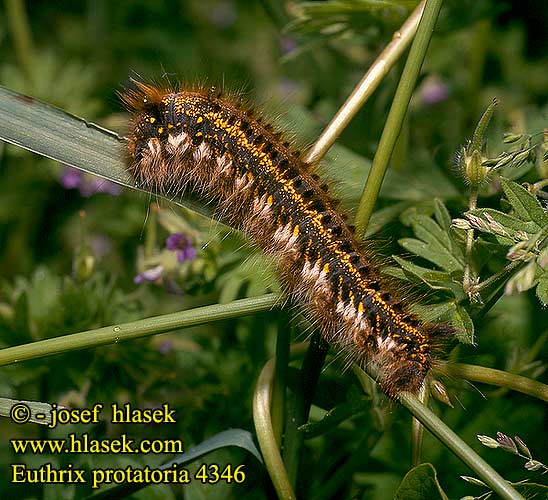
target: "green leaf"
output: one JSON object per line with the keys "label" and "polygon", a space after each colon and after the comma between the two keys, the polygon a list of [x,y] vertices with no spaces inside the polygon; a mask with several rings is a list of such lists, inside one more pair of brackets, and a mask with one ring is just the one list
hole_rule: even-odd
{"label": "green leaf", "polygon": [[316,422],[310,422],[299,427],[299,431],[305,432],[305,439],[316,437],[334,429],[338,424],[352,417],[362,414],[370,409],[371,405],[371,401],[369,399],[361,397],[363,398],[355,398],[345,402],[335,407],[326,413],[322,419]]}
{"label": "green leaf", "polygon": [[514,210],[514,214],[525,222],[531,221],[536,224],[539,230],[548,225],[548,216],[537,198],[522,186],[505,178],[501,178],[501,185],[508,200],[511,204]]}
{"label": "green leaf", "polygon": [[464,256],[461,248],[454,239],[450,230],[451,221],[450,216],[443,204],[438,201],[435,206],[436,218],[441,225],[428,216],[421,214],[414,214],[408,217],[416,236],[420,239],[408,238],[404,238],[398,241],[405,249],[437,265],[443,269],[449,272],[461,271],[464,266]]}
{"label": "green leaf", "polygon": [[[261,455],[254,443],[252,435],[247,431],[240,429],[229,429],[218,434],[210,438],[195,446],[188,451],[180,455],[173,460],[158,466],[157,469],[162,470],[170,470],[175,463],[181,468],[186,465],[211,452],[223,448],[233,446],[242,448],[250,453],[261,463],[263,463]],[[129,495],[147,486],[147,484],[133,483],[129,483],[120,485],[87,497],[90,500],[115,500]]]}
{"label": "green leaf", "polygon": [[457,338],[461,343],[468,344],[474,344],[474,325],[468,313],[465,308],[459,305],[456,305],[451,318],[451,323],[455,326],[456,330],[455,334]]}
{"label": "green leaf", "polygon": [[[12,421],[18,423],[34,423],[44,425],[49,425],[51,422],[51,413],[52,405],[48,403],[34,401],[16,400],[5,398],[0,398],[0,416],[11,418]],[[22,418],[27,410],[29,418],[24,422],[17,422],[17,417]],[[14,419],[11,414],[12,408],[16,414]],[[44,418],[37,417],[44,414]]]}
{"label": "green leaf", "polygon": [[411,311],[419,316],[423,321],[430,322],[446,322],[451,324],[455,330],[455,335],[458,341],[465,344],[474,344],[474,325],[468,313],[464,308],[453,301],[443,302],[445,303],[433,304],[412,304]]}
{"label": "green leaf", "polygon": [[404,271],[419,279],[433,289],[443,289],[448,290],[455,294],[459,294],[459,291],[462,291],[462,285],[453,282],[451,278],[451,274],[444,272],[434,270],[417,265],[402,258],[397,256],[393,256],[394,260],[399,264]]}
{"label": "green leaf", "polygon": [[447,496],[443,491],[438,481],[435,468],[430,464],[426,463],[418,466],[410,470],[405,476],[397,490],[394,500],[448,500]]}
{"label": "green leaf", "polygon": [[411,218],[411,222],[415,233],[418,237],[427,243],[431,244],[434,248],[438,248],[444,250],[449,250],[450,244],[450,238],[448,233],[442,229],[440,227],[434,220],[427,216],[418,214]]}
{"label": "green leaf", "polygon": [[548,271],[544,271],[541,275],[538,282],[536,289],[536,293],[538,298],[544,306],[548,305]]}
{"label": "green leaf", "polygon": [[463,270],[463,263],[460,255],[455,255],[441,245],[429,243],[415,238],[403,238],[398,240],[399,244],[408,251],[433,263],[442,269],[450,273]]}
{"label": "green leaf", "polygon": [[452,219],[449,212],[444,204],[439,198],[435,198],[434,202],[435,212],[435,217],[437,222],[442,229],[449,230],[452,224]]}
{"label": "green leaf", "polygon": [[410,308],[411,312],[418,315],[424,322],[435,322],[448,321],[452,314],[455,308],[454,302],[450,301],[436,304],[413,304]]}

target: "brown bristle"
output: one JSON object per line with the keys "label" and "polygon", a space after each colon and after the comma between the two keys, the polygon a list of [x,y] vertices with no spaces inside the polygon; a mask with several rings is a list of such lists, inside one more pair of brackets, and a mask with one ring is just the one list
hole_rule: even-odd
{"label": "brown bristle", "polygon": [[128,109],[135,111],[142,111],[145,107],[153,105],[159,105],[166,91],[151,84],[147,84],[141,81],[131,78],[131,82],[135,87],[135,89],[128,88],[124,92],[119,93],[122,101]]}

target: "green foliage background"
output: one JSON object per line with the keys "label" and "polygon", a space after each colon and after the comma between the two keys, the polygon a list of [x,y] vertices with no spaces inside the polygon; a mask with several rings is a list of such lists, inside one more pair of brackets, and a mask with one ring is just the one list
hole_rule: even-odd
{"label": "green foliage background", "polygon": [[[373,2],[302,2],[194,0],[177,2],[6,2],[0,21],[0,83],[123,134],[128,120],[115,94],[132,74],[160,82],[199,82],[241,91],[251,100],[262,104],[276,124],[294,131],[297,144],[308,145],[336,111],[366,69],[404,19],[415,2],[388,2],[380,12],[367,6]],[[60,184],[63,166],[2,143],[0,170],[0,344],[5,347],[198,306],[278,290],[270,265],[225,228],[170,207],[149,212],[150,197],[128,191],[116,197],[101,192],[87,197]],[[433,267],[417,248],[422,234],[435,234],[434,219],[447,235],[445,205],[454,219],[467,211],[467,187],[453,169],[454,152],[470,137],[481,113],[495,95],[503,101],[488,131],[491,158],[509,147],[500,140],[505,129],[537,135],[548,124],[547,11],[541,2],[482,1],[446,2],[380,200],[372,228],[382,253],[403,255],[391,272],[412,281],[415,295],[428,294],[439,302],[456,300],[450,288],[436,287],[406,262]],[[265,361],[273,355],[277,331],[288,326],[287,312],[274,311],[185,331],[3,367],[0,371],[0,396],[88,407],[95,403],[130,402],[141,409],[168,403],[178,411],[177,425],[75,428],[99,438],[125,432],[136,437],[182,438],[187,448],[230,427],[252,430],[251,401],[255,381]],[[364,399],[354,378],[335,361],[323,371],[311,419],[321,420],[324,411],[343,404],[351,405],[348,419],[307,442],[298,480],[299,498],[314,498],[352,455],[353,467],[336,487],[332,498],[391,498],[410,467],[410,417],[403,410],[374,391]],[[451,359],[507,370],[547,382],[545,368],[548,316],[531,286],[529,291],[505,296],[475,323],[474,345],[461,345],[452,350]],[[434,404],[438,413],[467,443],[474,443],[476,434],[495,435],[497,431],[522,437],[537,459],[546,461],[546,404],[514,392],[445,379],[456,408]],[[341,137],[334,154],[320,168],[340,183],[337,188],[350,215],[357,203],[401,70],[401,64],[389,76]],[[210,456],[205,461],[247,463],[250,480],[243,486],[148,487],[134,498],[263,498],[273,494],[257,461],[232,447]],[[89,490],[67,486],[11,485],[8,464],[18,460],[7,445],[9,437],[64,437],[66,429],[47,430],[29,425],[20,427],[1,419],[0,491],[15,498],[83,498]],[[178,269],[171,260],[161,285],[133,283],[134,276],[154,259],[167,265],[170,256],[160,251],[168,234],[178,230],[191,234],[198,251],[197,260]],[[484,491],[459,479],[470,471],[427,434],[423,459],[435,465],[438,479],[451,499]],[[24,456],[24,462],[36,466],[50,460],[61,466],[73,462],[88,468],[164,462],[166,457],[77,456]],[[505,266],[508,245],[485,236],[478,259],[482,262],[483,280]],[[531,477],[516,457],[487,449],[474,445],[509,481]],[[503,172],[506,177],[532,183],[548,176],[538,160]],[[501,181],[494,180],[480,192],[479,206],[509,212],[510,204],[501,203]],[[447,93],[439,103],[428,104],[427,90],[434,81]],[[25,45],[17,7],[25,7],[32,43]],[[460,297],[458,305],[473,316],[475,306]],[[295,340],[306,340],[306,328],[295,327]],[[453,270],[433,260],[456,283]]]}

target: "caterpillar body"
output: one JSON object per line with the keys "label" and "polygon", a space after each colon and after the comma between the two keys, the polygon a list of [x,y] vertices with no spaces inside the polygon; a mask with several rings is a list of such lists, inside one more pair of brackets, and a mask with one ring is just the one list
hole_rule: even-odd
{"label": "caterpillar body", "polygon": [[311,167],[268,125],[233,99],[219,95],[214,89],[170,90],[135,81],[135,89],[127,89],[121,97],[133,114],[132,129],[128,139],[128,163],[137,184],[151,191],[168,194],[191,191],[204,200],[215,204],[218,218],[232,226],[240,229],[263,250],[275,258],[284,289],[318,325],[324,338],[349,358],[361,364],[374,363],[380,368],[379,381],[384,392],[393,397],[403,390],[418,392],[435,359],[434,353],[450,330],[445,324],[425,323],[409,311],[402,299],[387,288],[372,260],[371,252],[358,243],[342,215],[336,209],[336,203]]}

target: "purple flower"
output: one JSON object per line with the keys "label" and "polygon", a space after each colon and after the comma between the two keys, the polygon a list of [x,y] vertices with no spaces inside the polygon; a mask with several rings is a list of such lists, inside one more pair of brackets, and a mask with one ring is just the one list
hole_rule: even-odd
{"label": "purple flower", "polygon": [[164,268],[161,264],[152,268],[148,269],[137,275],[134,279],[134,283],[139,284],[146,282],[153,282],[158,280],[162,275]]}
{"label": "purple flower", "polygon": [[94,255],[99,258],[106,256],[112,249],[112,243],[110,239],[106,235],[102,234],[98,234],[91,237],[90,242],[90,246]]}
{"label": "purple flower", "polygon": [[196,249],[192,246],[190,238],[186,234],[180,233],[172,233],[166,240],[166,248],[170,251],[177,251],[177,260],[180,264],[188,260],[193,260],[196,256]]}
{"label": "purple flower", "polygon": [[446,100],[449,93],[447,85],[443,83],[443,81],[436,77],[428,77],[424,82],[420,90],[420,97],[423,105],[428,106],[432,105],[437,104]]}
{"label": "purple flower", "polygon": [[165,355],[169,353],[173,350],[174,346],[174,345],[172,340],[164,340],[158,345],[157,349],[160,353]]}
{"label": "purple flower", "polygon": [[96,177],[87,177],[81,184],[79,188],[81,195],[85,197],[89,197],[97,193],[104,193],[109,194],[113,196],[118,196],[121,192],[121,186],[118,185],[107,180]]}
{"label": "purple flower", "polygon": [[62,186],[66,189],[74,189],[79,187],[82,181],[83,173],[82,171],[70,167],[66,167],[61,175],[59,180]]}
{"label": "purple flower", "polygon": [[83,197],[89,197],[96,193],[101,192],[115,196],[120,194],[121,190],[120,186],[110,181],[89,175],[77,169],[67,166],[61,175],[59,180],[62,186],[66,189],[78,189],[80,193]]}
{"label": "purple flower", "polygon": [[287,36],[283,36],[280,41],[280,46],[283,53],[286,54],[292,52],[297,49],[298,45],[295,39],[291,37]]}

